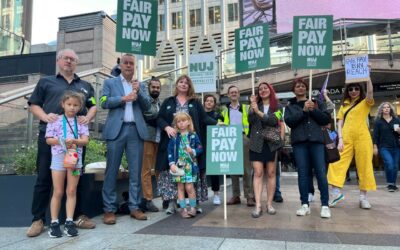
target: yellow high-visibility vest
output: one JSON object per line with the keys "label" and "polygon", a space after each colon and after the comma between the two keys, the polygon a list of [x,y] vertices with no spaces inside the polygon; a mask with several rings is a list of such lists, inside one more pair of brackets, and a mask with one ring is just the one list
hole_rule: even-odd
{"label": "yellow high-visibility vest", "polygon": [[[241,104],[242,118],[242,124],[246,137],[249,133],[249,129],[248,114],[249,105],[243,104]],[[225,125],[230,125],[229,110],[229,106],[222,111],[222,115],[224,119],[223,121]],[[239,110],[240,112],[240,107]]]}

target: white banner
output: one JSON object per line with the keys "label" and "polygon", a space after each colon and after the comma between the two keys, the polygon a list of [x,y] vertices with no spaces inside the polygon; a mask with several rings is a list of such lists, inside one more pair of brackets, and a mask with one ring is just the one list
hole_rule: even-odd
{"label": "white banner", "polygon": [[189,75],[194,85],[196,94],[197,93],[212,92],[216,92],[216,75],[215,70],[216,72],[215,53],[204,53],[202,54],[189,55]]}

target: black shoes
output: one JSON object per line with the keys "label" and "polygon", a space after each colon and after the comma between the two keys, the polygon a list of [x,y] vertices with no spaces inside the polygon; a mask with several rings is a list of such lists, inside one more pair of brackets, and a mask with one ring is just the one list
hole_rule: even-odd
{"label": "black shoes", "polygon": [[51,238],[58,238],[62,237],[62,232],[60,228],[60,224],[58,222],[54,222],[50,224],[48,233]]}
{"label": "black shoes", "polygon": [[78,235],[78,230],[77,232],[76,226],[73,221],[66,221],[65,224],[64,228],[64,232],[67,236],[72,237],[74,237]]}
{"label": "black shoes", "polygon": [[273,201],[277,203],[282,203],[283,201],[283,200],[282,196],[274,196]]}
{"label": "black shoes", "polygon": [[[159,212],[159,210],[154,204],[151,200],[142,199],[142,201],[140,205],[139,206],[140,209],[144,212]],[[164,208],[164,203],[163,206]]]}

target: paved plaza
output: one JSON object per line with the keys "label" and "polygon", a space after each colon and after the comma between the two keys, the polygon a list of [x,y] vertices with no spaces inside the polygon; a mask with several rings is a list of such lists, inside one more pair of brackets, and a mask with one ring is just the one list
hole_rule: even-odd
{"label": "paved plaza", "polygon": [[[355,177],[351,182],[346,184],[344,191],[345,201],[332,210],[332,219],[322,219],[319,215],[320,210],[319,193],[316,193],[316,200],[311,205],[311,216],[299,217],[294,213],[300,204],[296,176],[283,176],[282,183],[283,203],[273,203],[278,212],[275,216],[264,213],[259,219],[253,219],[250,215],[252,208],[246,207],[244,198],[241,205],[228,206],[228,221],[223,220],[223,206],[213,206],[211,200],[203,204],[204,213],[193,219],[181,219],[178,214],[168,216],[164,212],[154,213],[147,213],[149,220],[145,221],[132,220],[128,215],[118,216],[116,225],[107,226],[102,223],[102,215],[94,218],[97,224],[96,230],[79,230],[80,235],[76,237],[49,238],[46,232],[35,238],[29,238],[24,235],[28,227],[0,228],[0,249],[7,249],[336,249],[400,249],[400,192],[390,193],[386,191],[382,175],[377,177],[378,190],[369,194],[370,201],[373,206],[371,210],[363,210],[358,207],[358,194]],[[154,202],[161,208],[161,201],[158,197]],[[231,189],[228,185],[228,197]],[[267,205],[264,200],[263,206]]]}

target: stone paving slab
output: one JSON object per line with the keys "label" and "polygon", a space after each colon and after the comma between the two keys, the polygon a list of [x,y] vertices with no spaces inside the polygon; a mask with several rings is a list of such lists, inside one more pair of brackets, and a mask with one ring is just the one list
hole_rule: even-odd
{"label": "stone paving slab", "polygon": [[[399,249],[400,243],[399,217],[400,213],[400,192],[394,193],[387,193],[381,183],[377,192],[372,192],[369,196],[374,209],[368,211],[359,209],[357,203],[358,193],[357,188],[354,184],[346,186],[345,193],[347,197],[346,202],[333,210],[333,218],[329,220],[319,218],[319,206],[317,201],[312,204],[312,215],[300,218],[294,215],[296,209],[299,204],[297,186],[293,177],[284,177],[282,189],[285,201],[281,204],[273,203],[279,213],[274,216],[264,214],[260,219],[254,219],[250,217],[251,208],[244,205],[229,207],[229,220],[225,222],[222,216],[222,206],[213,206],[210,200],[202,205],[204,213],[193,219],[182,220],[178,214],[168,216],[164,212],[154,213],[147,213],[149,220],[145,221],[139,221],[132,219],[127,215],[117,217],[117,224],[109,226],[102,223],[102,215],[94,218],[97,224],[96,230],[80,230],[80,236],[72,238],[65,236],[59,239],[49,238],[46,232],[35,238],[28,238],[25,234],[28,227],[16,228],[0,228],[0,249],[149,249],[180,249],[184,248],[197,249],[330,249],[338,250],[343,249]],[[161,199],[155,199],[156,206],[161,207]]]}

